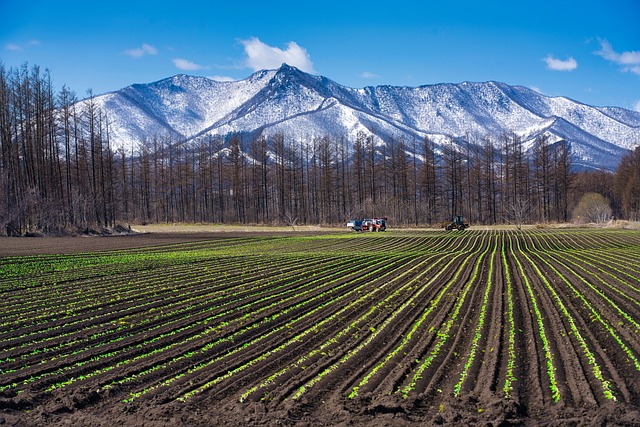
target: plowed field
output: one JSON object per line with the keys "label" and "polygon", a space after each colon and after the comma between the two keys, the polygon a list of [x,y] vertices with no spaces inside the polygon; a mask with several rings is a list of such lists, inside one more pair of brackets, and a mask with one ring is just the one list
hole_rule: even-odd
{"label": "plowed field", "polygon": [[624,230],[537,230],[533,231],[399,232],[302,236],[241,234],[182,242],[166,241],[124,250],[121,242],[112,250],[52,255],[21,255],[0,257],[0,422],[10,425],[177,426],[243,425],[409,425],[413,423],[504,425],[640,425],[640,232]]}

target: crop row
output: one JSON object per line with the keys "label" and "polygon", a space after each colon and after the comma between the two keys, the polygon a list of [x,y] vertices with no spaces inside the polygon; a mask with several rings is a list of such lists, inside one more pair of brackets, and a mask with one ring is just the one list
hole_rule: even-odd
{"label": "crop row", "polygon": [[550,404],[581,405],[636,401],[640,395],[640,234],[622,230],[594,230],[470,231],[463,233],[409,232],[287,237],[269,236],[221,239],[143,249],[86,254],[7,258],[0,260],[3,315],[0,322],[0,396],[14,400],[25,394],[42,403],[68,392],[79,398],[89,389],[101,399],[116,399],[120,405],[172,402],[179,405],[198,400],[262,401],[266,405],[315,405],[332,396],[350,407],[385,405],[390,401],[427,405],[468,394],[525,402],[533,410],[542,410]]}

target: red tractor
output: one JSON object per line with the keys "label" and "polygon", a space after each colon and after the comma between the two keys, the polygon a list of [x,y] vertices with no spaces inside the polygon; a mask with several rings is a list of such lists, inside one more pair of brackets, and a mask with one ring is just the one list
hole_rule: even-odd
{"label": "red tractor", "polygon": [[372,232],[381,231],[381,232],[386,230],[386,223],[387,217],[383,217],[381,218],[377,218],[367,219],[363,220],[362,225],[362,231],[370,231]]}

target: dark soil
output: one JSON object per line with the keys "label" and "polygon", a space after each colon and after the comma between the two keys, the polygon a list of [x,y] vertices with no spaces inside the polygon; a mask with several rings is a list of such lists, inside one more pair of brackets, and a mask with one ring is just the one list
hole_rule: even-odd
{"label": "dark soil", "polygon": [[[241,425],[360,426],[465,425],[500,426],[640,426],[640,370],[632,358],[640,358],[640,235],[636,232],[575,232],[539,231],[523,233],[488,232],[351,235],[329,239],[313,239],[314,233],[157,233],[128,236],[0,239],[0,369],[0,426],[196,426]],[[507,397],[504,391],[509,355],[508,276],[512,282],[515,327],[513,389]],[[92,264],[91,259],[133,253],[152,256],[124,264]],[[593,355],[616,400],[608,399],[582,344]],[[555,401],[542,335],[547,338],[560,398]],[[73,254],[74,267],[59,272],[53,254]],[[10,267],[22,262],[41,267],[17,278]],[[456,388],[471,352],[476,355],[458,392]],[[478,329],[486,288],[490,285],[483,326]],[[422,363],[433,360],[417,379],[413,377]],[[501,247],[506,247],[506,266],[501,256]]]}

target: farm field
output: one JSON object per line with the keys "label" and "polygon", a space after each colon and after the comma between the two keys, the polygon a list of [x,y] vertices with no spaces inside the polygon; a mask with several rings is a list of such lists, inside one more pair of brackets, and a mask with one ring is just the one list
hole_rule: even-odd
{"label": "farm field", "polygon": [[252,425],[410,425],[414,423],[504,425],[640,425],[640,231],[613,229],[528,230],[523,232],[502,230],[439,231],[368,233],[240,233],[155,240],[147,235],[137,248],[135,235],[109,249],[77,252],[67,246],[64,254],[26,254],[0,257],[0,418],[6,425],[161,426]]}

